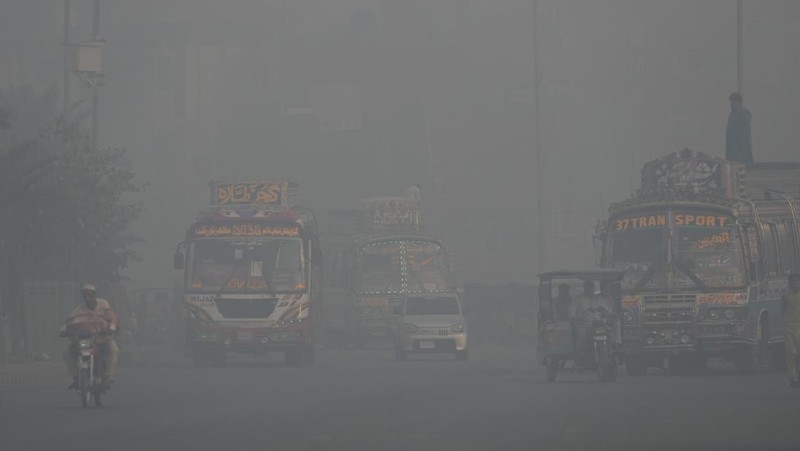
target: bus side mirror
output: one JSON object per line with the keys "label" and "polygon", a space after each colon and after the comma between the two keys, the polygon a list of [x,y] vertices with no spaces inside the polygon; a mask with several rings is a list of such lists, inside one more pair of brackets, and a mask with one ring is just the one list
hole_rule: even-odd
{"label": "bus side mirror", "polygon": [[594,258],[595,265],[599,267],[602,266],[602,259],[603,249],[606,237],[605,233],[595,233],[593,236]]}
{"label": "bus side mirror", "polygon": [[183,253],[179,251],[174,254],[173,261],[173,265],[175,270],[183,270],[184,268],[184,255]]}

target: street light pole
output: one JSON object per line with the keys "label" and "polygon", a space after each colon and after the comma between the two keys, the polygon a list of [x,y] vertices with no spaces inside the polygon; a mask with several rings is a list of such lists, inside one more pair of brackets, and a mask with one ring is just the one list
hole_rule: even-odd
{"label": "street light pole", "polygon": [[[98,142],[98,132],[99,114],[98,110],[99,100],[99,94],[97,84],[97,80],[94,80],[92,84],[92,126],[91,145],[93,150],[97,150]],[[100,22],[100,0],[93,0],[92,29],[91,33],[93,42],[100,42],[99,32]]]}
{"label": "street light pole", "polygon": [[66,115],[71,103],[71,88],[70,84],[71,80],[72,50],[70,46],[71,10],[71,0],[64,0],[64,57],[63,80],[63,114]]}
{"label": "street light pole", "polygon": [[744,76],[743,53],[743,0],[737,0],[737,92],[743,95],[743,80]]}
{"label": "street light pole", "polygon": [[545,260],[544,219],[543,194],[543,170],[540,134],[540,88],[541,82],[539,62],[539,42],[537,22],[538,14],[538,0],[533,0],[533,6],[532,10],[533,16],[532,21],[533,43],[533,69],[534,83],[533,88],[534,116],[533,121],[534,141],[533,139],[536,170],[536,195],[537,235],[537,244],[538,264],[537,271],[541,272],[544,271]]}

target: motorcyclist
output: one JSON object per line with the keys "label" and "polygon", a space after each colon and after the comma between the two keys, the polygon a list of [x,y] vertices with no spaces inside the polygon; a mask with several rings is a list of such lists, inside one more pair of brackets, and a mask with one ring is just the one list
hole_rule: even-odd
{"label": "motorcyclist", "polygon": [[62,334],[70,338],[70,343],[64,355],[65,362],[68,370],[74,379],[70,389],[77,388],[77,360],[78,354],[77,339],[78,333],[85,332],[95,335],[95,341],[99,349],[101,357],[105,359],[104,372],[101,383],[104,389],[109,388],[114,376],[119,351],[113,336],[117,330],[118,323],[116,315],[110,306],[107,300],[97,297],[96,288],[93,284],[84,284],[80,290],[84,301],[73,309],[61,330]]}
{"label": "motorcyclist", "polygon": [[572,316],[573,327],[577,346],[576,353],[581,360],[586,357],[586,351],[590,346],[591,337],[589,332],[593,320],[604,320],[612,311],[613,306],[610,300],[605,296],[600,296],[595,293],[595,285],[593,280],[585,280],[583,286],[583,293],[576,297],[573,303]]}

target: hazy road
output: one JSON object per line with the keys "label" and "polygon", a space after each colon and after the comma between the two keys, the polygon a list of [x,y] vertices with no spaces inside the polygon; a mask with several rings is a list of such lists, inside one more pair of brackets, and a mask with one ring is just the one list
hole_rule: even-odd
{"label": "hazy road", "polygon": [[616,384],[599,384],[593,374],[567,374],[548,385],[529,348],[499,348],[486,346],[474,349],[470,362],[427,358],[395,363],[389,350],[333,351],[322,353],[315,367],[285,368],[278,355],[259,360],[232,360],[226,368],[196,370],[183,361],[170,365],[123,370],[103,409],[81,409],[77,397],[62,386],[3,391],[0,412],[0,450],[227,450],[250,449],[277,450],[395,450],[600,449],[797,449],[800,445],[800,390],[789,390],[782,375],[739,376],[730,370],[713,370],[707,375],[694,377],[659,375],[640,377],[621,376]]}

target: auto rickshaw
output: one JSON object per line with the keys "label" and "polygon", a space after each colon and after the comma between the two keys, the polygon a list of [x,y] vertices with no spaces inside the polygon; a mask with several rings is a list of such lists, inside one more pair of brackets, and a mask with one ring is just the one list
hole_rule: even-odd
{"label": "auto rickshaw", "polygon": [[[563,270],[539,274],[539,299],[537,356],[540,363],[546,367],[547,382],[555,381],[557,373],[570,362],[575,370],[595,370],[601,382],[612,382],[616,380],[618,365],[623,364],[622,335],[621,280],[624,272],[611,270],[571,271]],[[590,294],[583,293],[576,296],[565,287],[573,287],[580,282]],[[554,287],[560,292],[554,295]]]}

